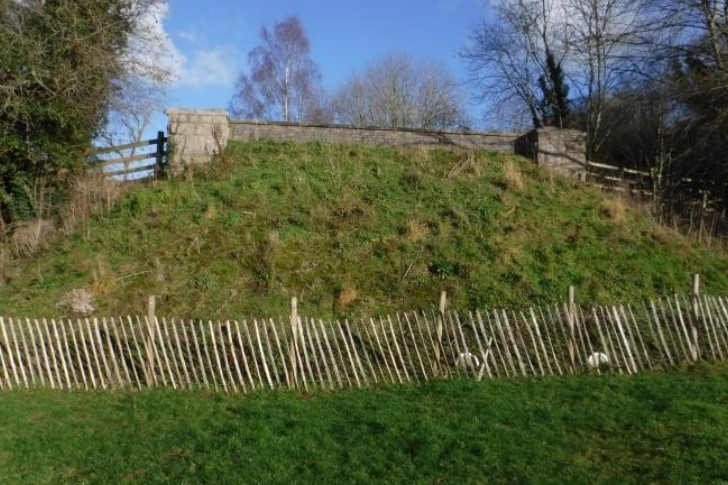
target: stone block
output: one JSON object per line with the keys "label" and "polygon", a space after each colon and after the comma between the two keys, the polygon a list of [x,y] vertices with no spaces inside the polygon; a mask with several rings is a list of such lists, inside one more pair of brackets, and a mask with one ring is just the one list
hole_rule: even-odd
{"label": "stone block", "polygon": [[172,148],[172,155],[170,159],[170,165],[173,172],[179,172],[182,166],[189,164],[209,162],[217,151],[220,145],[225,146],[230,136],[229,123],[227,113],[223,110],[188,110],[172,108],[167,110],[168,120],[168,131]]}

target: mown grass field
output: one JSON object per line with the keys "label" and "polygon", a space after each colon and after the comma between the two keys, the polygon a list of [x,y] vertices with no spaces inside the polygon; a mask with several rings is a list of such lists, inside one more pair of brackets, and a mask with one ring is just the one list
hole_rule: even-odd
{"label": "mown grass field", "polygon": [[249,396],[156,391],[147,392],[71,393],[46,391],[6,392],[0,395],[0,483],[585,483],[725,483],[728,478],[728,368],[700,367],[669,373],[626,376],[593,376],[509,382],[440,381],[418,386],[387,387],[305,395],[290,392],[260,393]]}
{"label": "mown grass field", "polygon": [[57,306],[69,289],[82,288],[92,293],[97,315],[145,314],[148,294],[157,294],[157,314],[185,318],[238,318],[287,314],[291,296],[298,296],[303,314],[319,317],[352,317],[435,307],[441,289],[448,290],[451,306],[463,310],[496,306],[519,307],[564,301],[570,284],[576,287],[578,301],[585,304],[632,300],[689,291],[692,273],[701,273],[704,293],[728,293],[728,259],[725,254],[706,250],[597,191],[544,173],[525,158],[455,149],[428,149],[259,142],[231,144],[225,161],[197,169],[184,178],[131,188],[112,211],[90,221],[70,237],[57,239],[40,255],[18,261],[6,271],[0,295],[4,315],[59,317],[65,311]]}

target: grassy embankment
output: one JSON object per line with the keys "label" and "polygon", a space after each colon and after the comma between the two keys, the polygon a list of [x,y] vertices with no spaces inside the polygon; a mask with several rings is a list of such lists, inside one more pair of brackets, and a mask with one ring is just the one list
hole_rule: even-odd
{"label": "grassy embankment", "polygon": [[87,230],[53,243],[41,255],[18,262],[0,290],[1,313],[24,316],[60,316],[56,305],[70,288],[84,288],[92,292],[99,315],[144,314],[147,295],[156,294],[159,315],[183,317],[232,318],[286,314],[291,296],[299,296],[303,313],[314,316],[358,316],[435,306],[440,289],[448,289],[453,307],[519,306],[564,301],[568,286],[575,285],[580,303],[631,300],[689,290],[691,273],[702,273],[706,292],[728,294],[728,257],[710,252],[595,190],[546,175],[526,160],[511,156],[459,150],[435,150],[260,142],[232,144],[228,162],[197,170],[190,179],[159,182],[147,187],[133,187],[112,212],[91,220]]}
{"label": "grassy embankment", "polygon": [[0,399],[0,483],[531,483],[725,483],[728,473],[728,369],[700,367],[668,374],[643,374],[635,376],[590,376],[509,382],[440,381],[419,386],[353,390],[304,396],[289,392],[261,393],[246,397],[175,392],[70,393],[43,391],[3,393]]}

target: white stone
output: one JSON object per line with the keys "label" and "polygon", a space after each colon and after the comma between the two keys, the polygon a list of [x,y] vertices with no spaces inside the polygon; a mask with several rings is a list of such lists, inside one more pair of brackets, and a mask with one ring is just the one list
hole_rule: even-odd
{"label": "white stone", "polygon": [[596,352],[588,356],[587,361],[587,366],[591,369],[595,369],[600,367],[609,365],[609,359],[607,355],[601,352]]}
{"label": "white stone", "polygon": [[455,365],[459,368],[465,370],[471,369],[476,369],[480,367],[480,362],[477,356],[469,352],[464,352],[459,354],[455,361]]}

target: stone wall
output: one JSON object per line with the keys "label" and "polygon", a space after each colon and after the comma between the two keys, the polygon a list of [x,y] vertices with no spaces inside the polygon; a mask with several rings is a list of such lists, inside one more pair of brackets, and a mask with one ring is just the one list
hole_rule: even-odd
{"label": "stone wall", "polygon": [[457,146],[481,149],[498,152],[512,153],[514,142],[518,135],[510,133],[450,132],[438,132],[404,129],[362,128],[358,127],[337,125],[314,125],[230,120],[231,139],[245,141],[268,140],[306,142],[323,141],[332,143],[398,146]]}
{"label": "stone wall", "polygon": [[515,153],[533,160],[536,164],[566,175],[580,177],[585,173],[586,161],[586,134],[578,130],[568,129],[561,129],[553,127],[545,127],[533,130],[518,138],[514,144]]}
{"label": "stone wall", "polygon": [[532,159],[539,165],[570,175],[578,175],[583,172],[585,164],[585,133],[575,130],[563,130],[551,127],[534,130],[521,136],[511,133],[458,132],[434,132],[404,129],[363,128],[337,125],[311,125],[291,123],[231,120],[225,110],[190,110],[172,108],[168,110],[168,131],[172,148],[172,156],[169,161],[172,172],[179,172],[185,165],[208,162],[230,140],[250,141],[263,140],[357,144],[399,146],[457,146],[506,153],[516,153]]}

